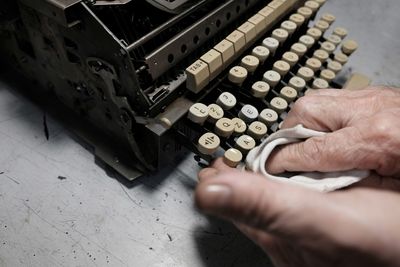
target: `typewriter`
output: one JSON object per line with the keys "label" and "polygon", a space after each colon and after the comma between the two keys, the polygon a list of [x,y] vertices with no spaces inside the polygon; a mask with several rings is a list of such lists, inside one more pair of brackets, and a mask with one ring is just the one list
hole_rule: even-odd
{"label": "typewriter", "polygon": [[83,129],[77,130],[84,140],[92,144],[98,157],[129,180],[159,169],[182,151],[190,150],[196,154],[195,159],[208,161],[221,152],[227,164],[234,167],[245,159],[246,154],[270,134],[276,131],[295,101],[309,90],[332,87],[361,87],[369,82],[365,77],[358,75],[346,84],[338,78],[349,57],[359,47],[355,41],[346,39],[348,33],[345,28],[333,26],[335,15],[317,13],[326,0],[305,1],[299,0],[43,0],[3,0],[0,12],[0,53],[2,60],[30,79],[36,81],[28,91],[35,93],[45,92],[53,98],[56,106],[59,102],[74,114],[70,121],[80,121]]}

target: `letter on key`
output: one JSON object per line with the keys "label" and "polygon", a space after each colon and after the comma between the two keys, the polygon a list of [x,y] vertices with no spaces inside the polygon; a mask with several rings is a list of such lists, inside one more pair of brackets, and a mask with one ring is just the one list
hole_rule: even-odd
{"label": "letter on key", "polygon": [[246,129],[247,129],[247,125],[246,124],[242,119],[238,118],[234,118],[233,117],[232,122],[234,124],[235,130],[234,128],[234,133],[235,135],[239,135],[245,133]]}
{"label": "letter on key", "polygon": [[277,85],[281,79],[281,77],[279,73],[275,71],[271,70],[266,72],[265,72],[263,76],[263,80],[268,83],[271,87],[273,87]]}
{"label": "letter on key", "polygon": [[280,92],[280,96],[284,99],[289,103],[293,101],[297,98],[298,94],[297,90],[294,89],[294,88],[286,86],[287,87],[283,87]]}
{"label": "letter on key", "polygon": [[199,124],[203,124],[207,119],[209,115],[209,108],[205,105],[201,103],[195,103],[190,107],[188,115],[189,120],[190,120],[195,123]]}
{"label": "letter on key", "polygon": [[229,81],[233,83],[233,84],[240,85],[245,81],[248,75],[248,71],[243,67],[239,66],[236,66],[230,69],[228,77]]}
{"label": "letter on key", "polygon": [[279,46],[279,41],[277,39],[270,37],[268,37],[263,40],[262,45],[269,49],[269,51],[273,54],[275,54],[276,51]]}
{"label": "letter on key", "polygon": [[222,119],[218,120],[215,126],[215,133],[220,136],[226,138],[230,137],[234,131],[234,126],[233,121],[227,118],[220,118]]}
{"label": "letter on key", "polygon": [[223,108],[225,110],[229,110],[236,106],[237,101],[234,95],[228,92],[225,92],[221,94],[217,100],[217,104]]}
{"label": "letter on key", "polygon": [[207,133],[203,135],[202,135],[198,141],[198,149],[200,153],[207,155],[211,155],[215,153],[219,147],[220,145],[220,140],[218,136],[216,134],[212,133]]}
{"label": "letter on key", "polygon": [[252,55],[258,58],[260,62],[261,63],[262,63],[269,57],[270,53],[270,52],[267,47],[261,46],[256,46],[252,51]]}
{"label": "letter on key", "polygon": [[195,62],[190,66],[186,69],[187,80],[187,84],[186,84],[188,89],[193,92],[196,93],[200,92],[209,82],[209,75],[210,77],[209,69],[207,63],[204,62],[200,60],[198,60]]}
{"label": "letter on key", "polygon": [[251,92],[254,97],[259,98],[263,98],[269,93],[270,89],[270,88],[269,84],[263,81],[257,81],[252,85]]}
{"label": "letter on key", "polygon": [[288,104],[286,100],[280,97],[276,97],[272,99],[270,103],[272,109],[273,109],[279,114],[284,112],[288,108]]}
{"label": "letter on key", "polygon": [[266,136],[267,132],[267,126],[263,123],[259,121],[255,121],[250,124],[247,134],[257,140],[259,140]]}
{"label": "letter on key", "polygon": [[277,112],[271,109],[264,109],[260,114],[258,119],[262,122],[266,124],[268,126],[270,126],[277,122],[278,118],[278,116]]}
{"label": "letter on key", "polygon": [[257,109],[254,106],[250,105],[247,104],[246,106],[245,104],[239,113],[239,118],[240,118],[246,122],[249,123],[257,119],[259,114]]}
{"label": "letter on key", "polygon": [[246,154],[252,149],[256,146],[256,144],[255,140],[251,137],[247,135],[241,135],[236,141],[236,148],[242,152],[242,153]]}
{"label": "letter on key", "polygon": [[248,55],[244,57],[243,57],[241,61],[241,66],[245,68],[249,73],[253,73],[257,68],[258,67],[260,62],[258,58],[252,55]]}
{"label": "letter on key", "polygon": [[219,105],[215,104],[211,104],[208,106],[209,112],[209,116],[207,120],[212,123],[214,123],[220,119],[223,118],[224,114],[224,112],[222,108]]}

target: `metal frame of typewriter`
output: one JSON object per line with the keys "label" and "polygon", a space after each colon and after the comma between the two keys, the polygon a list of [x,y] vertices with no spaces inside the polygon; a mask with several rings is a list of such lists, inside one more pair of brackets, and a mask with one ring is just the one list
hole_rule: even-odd
{"label": "metal frame of typewriter", "polygon": [[[204,97],[211,88],[196,96],[186,90],[184,69],[200,55],[209,49],[220,39],[235,28],[257,10],[266,5],[270,1],[254,0],[228,0],[222,1],[204,0],[196,1],[178,14],[164,14],[159,11],[150,9],[150,5],[144,1],[122,0],[116,1],[43,0],[5,0],[0,13],[0,51],[9,63],[26,76],[37,82],[40,86],[33,85],[29,90],[44,89],[45,92],[53,94],[59,101],[74,111],[74,119],[90,122],[93,127],[90,131],[81,131],[81,135],[96,147],[96,155],[124,176],[131,180],[141,175],[157,169],[181,149],[181,143],[169,129],[183,117],[193,102]],[[133,13],[134,27],[127,29],[124,19],[128,11]],[[305,2],[293,0],[290,9],[286,10],[276,22]],[[141,10],[146,10],[159,19],[155,22],[146,21],[146,14],[139,16]],[[96,142],[99,132],[104,133],[109,142],[100,141]],[[145,26],[152,23],[151,30]]]}

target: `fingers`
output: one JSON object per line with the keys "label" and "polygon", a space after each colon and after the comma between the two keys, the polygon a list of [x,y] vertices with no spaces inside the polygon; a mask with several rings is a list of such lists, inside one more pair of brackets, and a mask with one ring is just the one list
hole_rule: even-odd
{"label": "fingers", "polygon": [[[330,210],[330,203],[326,201],[327,195],[288,185],[269,181],[262,177],[257,175],[236,171],[233,171],[216,176],[216,179],[210,179],[200,183],[196,190],[195,199],[197,206],[206,213],[214,215],[256,228],[278,236],[299,239],[303,238],[306,235],[311,238],[315,237],[313,233],[321,232],[321,227],[326,228],[335,215]],[[262,242],[267,242],[265,238]]]}
{"label": "fingers", "polygon": [[199,173],[198,176],[199,180],[203,180],[210,179],[214,177],[218,174],[223,171],[228,171],[232,170],[232,168],[225,164],[222,158],[218,158],[212,162],[210,166],[210,167],[202,169]]}
{"label": "fingers", "polygon": [[[349,122],[352,117],[352,113],[347,112],[346,104],[347,100],[341,102],[342,98],[330,95],[327,90],[322,92],[300,98],[295,104],[282,124],[282,128],[290,128],[295,126],[301,124],[307,128],[322,131],[333,131],[342,128]],[[342,95],[341,93],[337,93],[336,90],[331,90],[336,92],[332,94]]]}
{"label": "fingers", "polygon": [[290,128],[302,123],[307,128],[322,131],[333,131],[351,125],[359,120],[373,115],[380,111],[400,106],[400,91],[386,88],[371,88],[358,91],[352,91],[331,89],[315,90],[306,96],[299,99],[295,104],[282,125],[282,128]]}
{"label": "fingers", "polygon": [[300,172],[298,171],[311,172],[315,171],[324,172],[343,171],[357,169],[365,169],[370,162],[366,157],[367,153],[372,153],[375,151],[368,151],[373,147],[361,147],[364,143],[363,136],[357,128],[353,127],[348,127],[323,136],[310,138],[303,142],[296,143],[281,147],[273,152],[268,159],[266,166],[267,170],[272,174],[287,172]]}

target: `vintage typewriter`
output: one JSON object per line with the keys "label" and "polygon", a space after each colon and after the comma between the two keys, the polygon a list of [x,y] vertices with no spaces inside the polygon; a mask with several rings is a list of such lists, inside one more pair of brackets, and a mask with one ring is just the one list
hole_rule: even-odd
{"label": "vintage typewriter", "polygon": [[[316,14],[326,0],[303,1],[297,0],[115,0],[3,0],[0,12],[0,57],[26,76],[37,82],[40,86],[33,84],[29,91],[39,93],[42,89],[76,114],[68,121],[83,122],[75,130],[86,140],[94,146],[96,155],[122,175],[131,180],[144,174],[157,170],[181,151],[192,150],[197,156],[197,160],[209,160],[221,151],[227,163],[233,167],[243,160],[247,153],[267,136],[277,130],[295,101],[309,90],[332,87],[342,88],[345,81],[337,78],[348,58],[359,47],[355,41],[345,39],[349,32],[344,28],[332,26],[336,18],[330,14]],[[367,85],[369,80],[357,75],[347,86],[352,87]]]}

